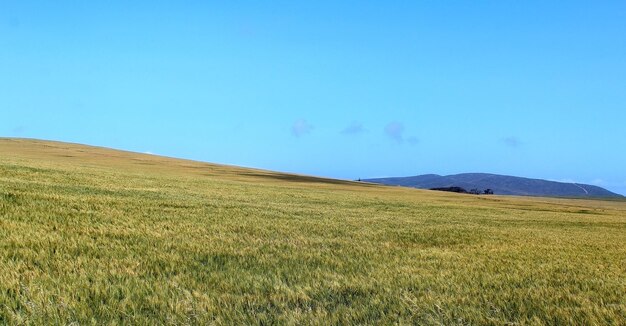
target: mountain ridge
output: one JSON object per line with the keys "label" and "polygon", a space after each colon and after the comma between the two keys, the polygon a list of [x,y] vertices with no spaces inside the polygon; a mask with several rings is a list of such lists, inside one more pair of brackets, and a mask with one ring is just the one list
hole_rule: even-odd
{"label": "mountain ridge", "polygon": [[587,184],[577,183],[567,183],[547,180],[514,176],[485,173],[462,173],[460,174],[446,175],[428,174],[404,177],[396,177],[364,179],[363,181],[394,186],[401,186],[422,189],[442,188],[451,187],[460,187],[467,190],[474,189],[482,190],[489,189],[493,190],[494,194],[499,195],[538,196],[558,197],[609,198],[621,198],[625,197],[601,187]]}

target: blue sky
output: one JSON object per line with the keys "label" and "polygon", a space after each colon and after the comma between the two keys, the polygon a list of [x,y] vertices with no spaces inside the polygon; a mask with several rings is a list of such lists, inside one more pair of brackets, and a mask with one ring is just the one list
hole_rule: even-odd
{"label": "blue sky", "polygon": [[131,1],[24,1],[2,0],[0,8],[0,136],[40,138],[90,144],[199,160],[347,179],[439,173],[486,172],[596,184],[626,195],[626,1],[309,1]]}

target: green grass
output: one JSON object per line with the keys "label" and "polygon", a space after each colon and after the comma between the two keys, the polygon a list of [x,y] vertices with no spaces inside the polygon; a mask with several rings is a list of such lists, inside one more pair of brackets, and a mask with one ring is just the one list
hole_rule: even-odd
{"label": "green grass", "polygon": [[159,157],[70,144],[16,139],[0,139],[0,324],[278,324],[597,324],[626,324],[626,202],[606,201],[459,195],[298,176]]}

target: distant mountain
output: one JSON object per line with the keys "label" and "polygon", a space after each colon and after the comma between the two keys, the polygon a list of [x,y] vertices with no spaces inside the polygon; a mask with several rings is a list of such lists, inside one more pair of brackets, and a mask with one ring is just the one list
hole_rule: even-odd
{"label": "distant mountain", "polygon": [[405,177],[400,177],[369,179],[363,181],[388,185],[410,187],[424,189],[458,187],[468,190],[475,189],[483,190],[490,189],[497,195],[543,196],[554,197],[624,197],[600,187],[586,184],[556,182],[545,180],[492,174],[478,173],[465,173],[460,174],[444,176],[433,174]]}

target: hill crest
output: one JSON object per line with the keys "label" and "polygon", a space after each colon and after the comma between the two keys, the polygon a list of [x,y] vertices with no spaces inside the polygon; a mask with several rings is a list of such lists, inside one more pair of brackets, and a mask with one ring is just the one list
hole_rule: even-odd
{"label": "hill crest", "polygon": [[532,196],[565,197],[612,198],[624,197],[601,187],[592,185],[575,183],[568,183],[538,179],[486,173],[461,173],[463,174],[445,175],[429,174],[405,177],[398,177],[367,179],[363,181],[381,184],[426,189],[452,187],[460,187],[468,190],[473,189],[478,189],[480,190],[489,189],[493,190],[494,194],[505,195]]}

